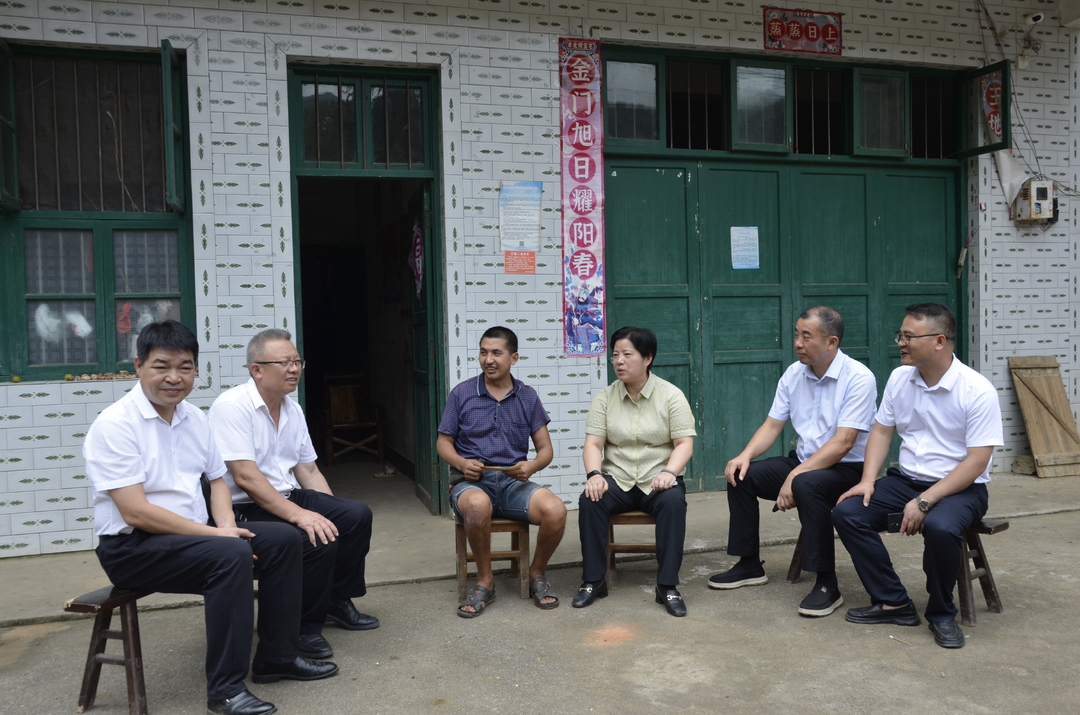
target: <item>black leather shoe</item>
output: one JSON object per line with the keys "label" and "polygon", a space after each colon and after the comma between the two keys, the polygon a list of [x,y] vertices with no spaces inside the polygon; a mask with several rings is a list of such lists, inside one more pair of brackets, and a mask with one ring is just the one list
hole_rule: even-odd
{"label": "black leather shoe", "polygon": [[922,622],[911,600],[904,606],[896,609],[884,609],[880,603],[867,607],[853,608],[848,610],[845,617],[848,622],[863,624],[892,624],[906,626],[917,626]]}
{"label": "black leather shoe", "polygon": [[359,612],[355,607],[351,599],[345,599],[339,602],[331,602],[327,615],[327,620],[332,622],[345,629],[355,631],[377,629],[380,624],[378,618]]}
{"label": "black leather shoe", "polygon": [[239,694],[231,698],[220,700],[207,700],[207,715],[270,715],[278,710],[272,703],[261,700],[245,689]]}
{"label": "black leather shoe", "polygon": [[280,664],[270,663],[265,663],[255,660],[252,665],[252,681],[259,684],[270,683],[283,679],[303,681],[312,681],[330,677],[338,673],[338,666],[331,662],[318,662],[299,656],[293,662]]}
{"label": "black leather shoe", "polygon": [[302,657],[310,659],[323,659],[333,657],[333,652],[331,646],[321,634],[313,634],[311,635],[301,635],[299,642],[299,653]]}
{"label": "black leather shoe", "polygon": [[575,608],[582,608],[590,605],[598,598],[603,598],[609,595],[605,579],[597,584],[586,582],[581,585],[578,592],[574,595],[571,605]]}
{"label": "black leather shoe", "polygon": [[676,589],[662,589],[658,586],[656,590],[656,602],[665,606],[666,609],[669,614],[676,617],[683,617],[687,615],[687,608],[678,590]]}
{"label": "black leather shoe", "polygon": [[948,621],[931,621],[928,625],[931,632],[933,632],[936,644],[944,648],[962,648],[966,643],[965,637],[961,629],[953,619]]}

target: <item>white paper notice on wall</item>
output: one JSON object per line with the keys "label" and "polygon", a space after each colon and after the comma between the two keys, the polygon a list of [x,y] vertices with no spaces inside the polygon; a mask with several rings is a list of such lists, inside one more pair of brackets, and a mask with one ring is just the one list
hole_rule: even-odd
{"label": "white paper notice on wall", "polygon": [[737,270],[744,269],[760,269],[758,227],[730,227],[732,268]]}
{"label": "white paper notice on wall", "polygon": [[541,202],[542,182],[520,181],[520,182],[501,182],[499,201],[499,212],[501,247],[503,251],[538,251],[540,247],[541,219]]}

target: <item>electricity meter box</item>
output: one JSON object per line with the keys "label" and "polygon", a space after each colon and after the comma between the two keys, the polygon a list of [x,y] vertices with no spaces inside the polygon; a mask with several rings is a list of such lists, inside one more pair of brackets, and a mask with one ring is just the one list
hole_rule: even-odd
{"label": "electricity meter box", "polygon": [[1055,200],[1053,182],[1040,180],[1029,180],[1024,183],[1014,203],[1013,216],[1013,221],[1036,221],[1054,219]]}

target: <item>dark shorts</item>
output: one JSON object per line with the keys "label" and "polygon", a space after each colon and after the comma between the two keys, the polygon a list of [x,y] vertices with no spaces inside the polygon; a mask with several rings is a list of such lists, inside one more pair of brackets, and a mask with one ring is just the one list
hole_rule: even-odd
{"label": "dark shorts", "polygon": [[534,492],[543,487],[532,481],[520,481],[509,476],[502,472],[492,471],[485,471],[480,480],[476,481],[466,480],[458,482],[451,488],[449,500],[456,516],[463,518],[456,504],[461,493],[470,489],[479,489],[487,494],[493,505],[492,517],[530,523],[528,510],[530,500]]}

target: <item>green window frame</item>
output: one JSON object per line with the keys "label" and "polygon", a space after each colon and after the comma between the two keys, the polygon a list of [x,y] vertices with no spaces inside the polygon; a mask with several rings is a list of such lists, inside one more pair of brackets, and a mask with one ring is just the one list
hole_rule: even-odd
{"label": "green window frame", "polygon": [[[731,148],[735,150],[754,151],[777,153],[790,153],[793,146],[793,120],[794,108],[793,73],[790,65],[786,63],[760,62],[740,60],[730,62]],[[780,142],[755,141],[740,137],[740,106],[739,81],[741,69],[775,70],[784,72],[784,99],[783,136]],[[747,104],[744,98],[742,105]]]}
{"label": "green window frame", "polygon": [[[962,95],[964,100],[961,104],[963,113],[960,157],[967,157],[1011,148],[1011,102],[1012,96],[1010,71],[1011,65],[1007,59],[966,73],[961,76],[962,86],[966,85]],[[997,142],[988,142],[990,136],[986,127],[979,87],[981,77],[999,72],[1002,83],[1000,107],[1000,116],[1002,131],[1002,140]],[[979,137],[986,137],[988,143],[978,144]],[[973,128],[972,122],[978,123]]]}
{"label": "green window frame", "polygon": [[[190,193],[187,159],[186,86],[183,60],[163,41],[161,57],[145,54],[55,50],[15,46],[0,48],[0,185],[12,177],[15,183],[0,186],[0,196],[11,197],[19,179],[15,151],[4,151],[8,144],[15,150],[18,127],[4,115],[14,104],[15,89],[11,55],[47,55],[153,64],[162,67],[163,153],[172,155],[165,162],[168,210],[150,212],[21,210],[16,192],[0,220],[0,381],[18,375],[26,380],[53,380],[72,375],[133,371],[132,350],[138,321],[174,317],[190,327],[195,325],[194,252],[190,215],[182,213]],[[80,338],[81,357],[93,355],[92,361],[73,356],[70,361],[46,363],[44,356],[57,352],[67,356],[67,329]],[[93,334],[86,334],[79,319],[68,319],[71,302],[93,301],[80,315],[92,321]],[[163,275],[159,265],[176,260],[166,271],[171,277],[166,288],[145,290],[155,276]],[[49,261],[39,255],[27,256],[27,246],[32,237],[39,248],[49,241]],[[82,278],[76,290],[63,278],[73,265]],[[40,321],[33,304],[50,304]],[[44,333],[52,337],[53,353],[44,350]],[[118,252],[120,236],[129,239]],[[134,281],[126,286],[117,284],[126,279]],[[38,272],[28,276],[28,265]]]}
{"label": "green window frame", "polygon": [[[433,132],[435,91],[431,75],[387,68],[289,68],[289,90],[290,114],[297,118],[290,126],[295,171],[302,173],[357,176],[367,171],[380,175],[431,173],[435,164]],[[337,115],[327,118],[331,126],[337,124],[338,158],[325,157],[321,145],[316,152],[310,151],[307,122],[304,107],[304,86],[313,82],[320,86],[338,86],[339,108]],[[387,120],[382,122],[383,132],[376,136],[380,118],[374,108],[373,92],[380,89],[385,100],[391,92],[404,93],[408,103],[410,120],[419,120],[419,128],[411,121],[404,136],[408,145],[408,161],[396,161],[391,143],[404,135],[392,135],[393,128]],[[348,126],[350,122],[339,109],[346,104],[339,99],[350,93],[355,105],[350,110],[355,118],[355,127]],[[319,143],[324,136],[335,138],[332,134],[320,133],[316,126],[313,136]],[[418,92],[419,106],[412,104],[413,92]]]}
{"label": "green window frame", "polygon": [[[910,99],[908,71],[892,71],[855,68],[853,72],[852,130],[853,136],[853,151],[855,155],[889,157],[909,157],[911,152],[910,125]],[[868,113],[863,105],[867,98],[863,95],[862,78],[886,78],[897,79],[902,82],[903,122],[901,146],[894,148],[886,148],[867,146],[863,130],[863,122]]]}
{"label": "green window frame", "polygon": [[17,153],[12,53],[8,44],[0,40],[0,209],[7,211],[16,211],[19,207],[19,198]]}

